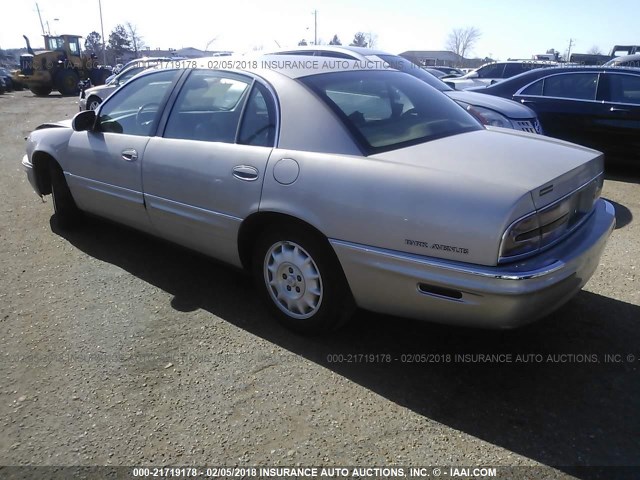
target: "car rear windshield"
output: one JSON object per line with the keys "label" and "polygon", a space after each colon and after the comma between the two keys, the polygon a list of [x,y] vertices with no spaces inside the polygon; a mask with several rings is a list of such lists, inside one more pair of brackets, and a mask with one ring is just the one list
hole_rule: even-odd
{"label": "car rear windshield", "polygon": [[482,125],[474,118],[447,96],[412,76],[396,71],[344,71],[303,77],[301,81],[315,92],[332,109],[351,132],[356,140],[367,155],[396,149],[448,136],[483,129]]}

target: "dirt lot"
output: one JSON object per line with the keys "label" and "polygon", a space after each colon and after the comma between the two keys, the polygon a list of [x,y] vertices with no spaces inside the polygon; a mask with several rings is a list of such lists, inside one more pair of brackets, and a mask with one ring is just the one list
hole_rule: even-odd
{"label": "dirt lot", "polygon": [[[177,465],[304,466],[371,465],[556,466],[545,473],[595,479],[595,470],[577,470],[572,467],[640,465],[640,228],[640,178],[638,165],[613,165],[602,195],[616,203],[618,223],[594,278],[570,303],[547,319],[515,332],[490,332],[451,328],[360,312],[352,323],[331,338],[302,338],[282,329],[267,317],[247,276],[172,245],[94,218],[83,228],[69,235],[56,229],[49,197],[43,203],[33,192],[20,165],[26,135],[39,123],[71,117],[78,109],[75,97],[35,98],[29,91],[0,95],[0,267],[0,465]],[[480,355],[503,354],[500,361],[485,362]],[[391,362],[360,354],[390,354]]]}

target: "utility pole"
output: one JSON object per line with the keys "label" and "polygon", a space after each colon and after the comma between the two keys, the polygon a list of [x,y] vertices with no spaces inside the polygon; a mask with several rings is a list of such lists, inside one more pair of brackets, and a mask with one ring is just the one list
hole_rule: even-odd
{"label": "utility pole", "polygon": [[99,6],[101,28],[101,30],[103,42],[103,65],[107,66],[105,65],[107,64],[106,57],[106,42],[104,34],[103,19],[102,15],[101,0],[98,0]]}
{"label": "utility pole", "polygon": [[314,45],[317,45],[317,10],[315,10],[311,13],[314,15]]}
{"label": "utility pole", "polygon": [[566,61],[569,62],[570,60],[571,49],[574,44],[574,40],[571,38],[570,37],[569,43],[567,56]]}

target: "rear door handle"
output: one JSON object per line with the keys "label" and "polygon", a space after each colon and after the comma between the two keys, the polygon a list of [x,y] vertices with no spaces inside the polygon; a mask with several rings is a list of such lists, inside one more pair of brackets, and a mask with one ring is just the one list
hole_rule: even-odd
{"label": "rear door handle", "polygon": [[137,151],[134,149],[126,149],[121,152],[122,159],[126,161],[133,161],[137,160],[138,156]]}
{"label": "rear door handle", "polygon": [[246,165],[240,165],[233,168],[233,176],[238,179],[246,181],[255,181],[258,177],[258,171],[255,167]]}

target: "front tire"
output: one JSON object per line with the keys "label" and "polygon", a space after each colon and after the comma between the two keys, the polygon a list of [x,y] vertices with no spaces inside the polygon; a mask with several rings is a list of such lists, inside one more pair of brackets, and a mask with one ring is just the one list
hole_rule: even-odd
{"label": "front tire", "polygon": [[87,99],[86,105],[86,109],[89,110],[96,110],[101,103],[101,99],[100,98],[95,96],[92,96]]}
{"label": "front tire", "polygon": [[78,86],[79,78],[77,74],[72,70],[60,70],[55,79],[56,87],[59,92],[63,95],[73,95],[78,93]]}
{"label": "front tire", "polygon": [[69,230],[76,226],[81,221],[81,212],[77,207],[66,181],[62,168],[56,162],[50,162],[50,174],[52,190],[52,197],[55,217],[58,224],[63,230]]}
{"label": "front tire", "polygon": [[326,241],[314,234],[296,227],[281,226],[269,229],[263,233],[254,248],[253,265],[254,279],[263,299],[267,304],[274,316],[286,327],[303,334],[314,334],[328,332],[337,328],[350,318],[355,306],[351,292],[343,272],[335,255]]}

